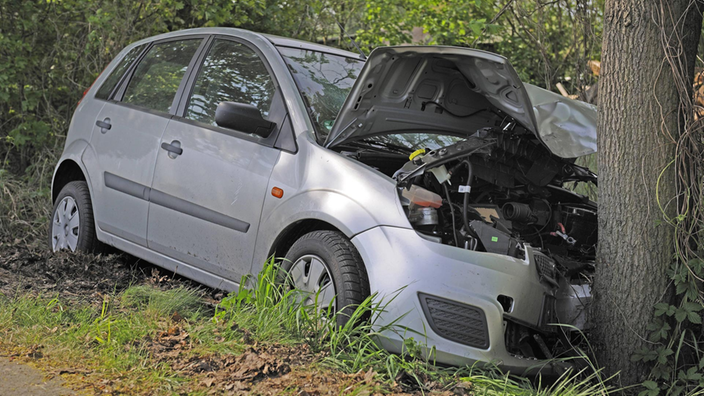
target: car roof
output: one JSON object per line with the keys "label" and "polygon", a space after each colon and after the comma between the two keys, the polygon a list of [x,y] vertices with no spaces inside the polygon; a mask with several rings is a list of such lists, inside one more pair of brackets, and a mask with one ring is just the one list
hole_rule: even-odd
{"label": "car roof", "polygon": [[261,34],[271,41],[275,45],[285,47],[297,48],[319,52],[323,52],[346,57],[354,58],[362,60],[361,55],[360,54],[324,45],[291,38],[287,38],[279,36],[267,34]]}
{"label": "car roof", "polygon": [[271,42],[276,46],[305,49],[319,52],[323,52],[335,55],[359,59],[362,59],[360,54],[336,48],[310,42],[273,35],[259,33],[243,29],[220,27],[214,27],[210,28],[199,28],[180,30],[166,33],[150,37],[133,43],[133,45],[139,45],[145,43],[163,39],[196,34],[214,34],[231,35],[235,34],[244,38],[254,36],[258,36]]}

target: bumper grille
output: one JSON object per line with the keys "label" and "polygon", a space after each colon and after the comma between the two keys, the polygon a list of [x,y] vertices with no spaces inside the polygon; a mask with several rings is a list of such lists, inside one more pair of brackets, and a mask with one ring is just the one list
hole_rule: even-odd
{"label": "bumper grille", "polygon": [[489,348],[489,341],[487,325],[485,314],[480,308],[425,294],[419,293],[422,308],[432,330],[440,336],[447,339],[469,346],[484,349]]}
{"label": "bumper grille", "polygon": [[534,257],[539,276],[540,276],[541,280],[545,279],[551,283],[556,284],[556,267],[554,261],[542,253],[534,252]]}

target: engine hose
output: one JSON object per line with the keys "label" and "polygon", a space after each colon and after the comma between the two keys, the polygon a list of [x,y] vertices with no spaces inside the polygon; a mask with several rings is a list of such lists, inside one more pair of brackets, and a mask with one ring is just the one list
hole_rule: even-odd
{"label": "engine hose", "polygon": [[447,199],[450,209],[452,221],[452,228],[453,236],[455,243],[455,247],[459,247],[456,228],[454,211],[452,202],[450,197],[449,190],[446,183],[443,183],[442,186],[446,195]]}
{"label": "engine hose", "polygon": [[[473,230],[469,226],[468,215],[469,209],[469,197],[470,193],[465,191],[463,202],[463,219],[464,225],[466,232],[474,234]],[[473,176],[473,168],[471,162],[467,160],[463,161],[467,166],[468,172],[467,186],[471,188],[471,183]]]}

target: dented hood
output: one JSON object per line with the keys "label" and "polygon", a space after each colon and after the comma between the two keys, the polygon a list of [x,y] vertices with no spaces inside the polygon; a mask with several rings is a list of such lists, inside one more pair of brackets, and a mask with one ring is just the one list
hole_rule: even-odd
{"label": "dented hood", "polygon": [[352,90],[346,100],[327,138],[325,146],[331,147],[347,142],[377,135],[420,132],[434,132],[464,136],[470,135],[480,128],[495,126],[504,120],[501,114],[491,110],[496,108],[509,115],[531,132],[554,154],[563,158],[574,158],[596,152],[596,107],[569,99],[532,85],[523,83],[506,58],[496,54],[467,48],[432,46],[377,47],[370,55]]}

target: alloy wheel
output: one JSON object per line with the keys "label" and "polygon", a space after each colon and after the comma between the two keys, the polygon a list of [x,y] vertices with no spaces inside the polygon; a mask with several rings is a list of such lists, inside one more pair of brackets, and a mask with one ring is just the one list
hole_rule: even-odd
{"label": "alloy wheel", "polygon": [[304,255],[296,260],[289,271],[289,279],[293,288],[301,292],[303,305],[312,305],[316,303],[317,296],[317,305],[320,310],[327,309],[335,297],[336,293],[334,284],[328,268],[322,259],[315,255]]}
{"label": "alloy wheel", "polygon": [[52,248],[54,252],[65,249],[69,249],[74,252],[77,248],[80,229],[80,216],[76,202],[73,197],[67,196],[61,200],[54,213],[52,224]]}

